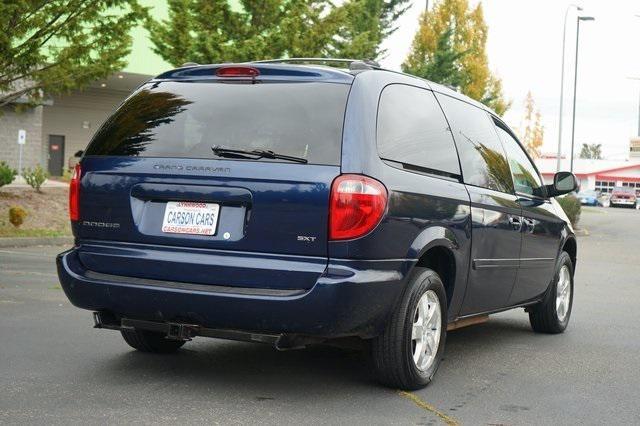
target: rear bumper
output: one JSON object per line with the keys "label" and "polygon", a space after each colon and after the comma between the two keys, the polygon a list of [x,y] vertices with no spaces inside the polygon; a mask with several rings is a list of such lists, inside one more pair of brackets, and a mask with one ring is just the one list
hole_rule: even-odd
{"label": "rear bumper", "polygon": [[77,247],[57,256],[57,266],[60,282],[71,303],[80,308],[110,313],[118,316],[155,321],[185,322],[211,328],[252,331],[264,333],[293,334],[327,337],[355,336],[370,337],[379,334],[402,292],[408,274],[416,260],[353,261],[349,260],[330,260],[327,268],[310,290],[293,292],[186,284],[101,274],[88,270],[80,261]]}

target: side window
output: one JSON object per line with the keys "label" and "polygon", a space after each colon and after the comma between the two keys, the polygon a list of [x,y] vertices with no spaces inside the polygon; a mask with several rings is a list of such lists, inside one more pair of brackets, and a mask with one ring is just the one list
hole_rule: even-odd
{"label": "side window", "polygon": [[443,172],[450,175],[460,175],[460,169],[456,149],[443,113],[432,91],[402,84],[394,84],[386,87],[382,92],[379,105],[377,127],[377,141],[379,154],[381,158],[415,166],[437,172]]}
{"label": "side window", "polygon": [[445,95],[438,96],[449,122],[460,156],[464,180],[466,184],[490,189],[506,193],[513,193],[513,182],[505,154],[492,121],[486,111],[467,103]]}
{"label": "side window", "polygon": [[496,123],[496,128],[500,138],[504,145],[513,179],[516,192],[538,196],[543,196],[542,182],[535,168],[522,148],[515,138],[505,129],[503,129],[501,124]]}

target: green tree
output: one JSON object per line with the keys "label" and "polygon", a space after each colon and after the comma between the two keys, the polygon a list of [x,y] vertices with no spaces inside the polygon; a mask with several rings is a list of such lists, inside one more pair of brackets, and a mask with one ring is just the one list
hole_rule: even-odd
{"label": "green tree", "polygon": [[379,48],[383,41],[396,30],[395,21],[410,7],[409,0],[348,0],[339,8],[345,11],[344,20],[338,35],[331,41],[332,45],[329,49],[329,55],[334,57],[364,59],[376,59],[384,55],[386,51]]}
{"label": "green tree", "polygon": [[[485,22],[481,2],[473,10],[466,0],[439,0],[431,10],[424,12],[420,19],[420,25],[413,42],[411,51],[402,66],[403,71],[440,83],[448,84],[453,80],[461,92],[487,105],[501,115],[509,108],[509,104],[503,97],[501,80],[490,71],[486,51],[488,28]],[[439,67],[428,67],[430,63],[447,65],[443,68],[456,76],[443,76]],[[445,35],[450,31],[451,35]]]}
{"label": "green tree", "polygon": [[11,184],[17,175],[17,171],[9,166],[5,161],[0,161],[0,187]]}
{"label": "green tree", "polygon": [[467,52],[459,52],[454,49],[453,42],[454,29],[450,26],[439,36],[434,54],[432,60],[427,62],[417,63],[415,68],[404,70],[411,73],[448,86],[457,88],[463,85],[465,80],[461,71],[461,67],[459,61]]}
{"label": "green tree", "polygon": [[580,154],[580,158],[585,159],[602,159],[602,144],[582,144],[582,146]]}
{"label": "green tree", "polygon": [[160,21],[149,19],[146,24],[151,36],[154,52],[175,66],[192,61],[203,63],[237,62],[288,57],[350,57],[376,59],[382,52],[378,49],[381,42],[396,29],[392,24],[406,9],[407,0],[349,0],[337,7],[331,0],[240,0],[241,10],[234,10],[228,0],[168,0],[169,10],[168,19]]}
{"label": "green tree", "polygon": [[98,79],[103,78],[122,68],[125,64],[124,58],[130,51],[131,41],[130,30],[141,22],[148,11],[135,0],[52,0],[46,1],[24,0],[0,1],[0,100],[0,107],[21,98],[33,103],[38,102],[44,94],[54,94],[85,86]]}

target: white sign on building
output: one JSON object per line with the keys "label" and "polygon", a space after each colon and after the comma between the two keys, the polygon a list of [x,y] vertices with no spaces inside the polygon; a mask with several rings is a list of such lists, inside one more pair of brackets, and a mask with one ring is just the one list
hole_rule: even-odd
{"label": "white sign on building", "polygon": [[25,145],[26,143],[26,130],[22,129],[21,128],[18,132],[18,144],[21,145]]}

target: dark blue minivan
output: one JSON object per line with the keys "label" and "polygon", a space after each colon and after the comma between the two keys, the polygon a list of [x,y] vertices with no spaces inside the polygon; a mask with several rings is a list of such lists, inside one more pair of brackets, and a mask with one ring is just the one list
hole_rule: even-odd
{"label": "dark blue minivan", "polygon": [[196,336],[268,343],[283,350],[350,338],[364,342],[377,378],[386,385],[407,389],[421,388],[433,378],[443,354],[447,329],[475,323],[495,312],[524,306],[535,332],[558,333],[566,329],[572,309],[576,240],[568,219],[553,197],[576,190],[575,176],[558,172],[552,184],[545,184],[529,156],[503,121],[486,107],[446,87],[360,61],[284,60],[237,64],[190,65],[164,73],[138,88],[97,131],[75,171],[70,190],[70,212],[76,246],[57,257],[58,274],[66,295],[75,306],[93,311],[95,327],[119,330],[129,345],[146,352],[172,352]]}

